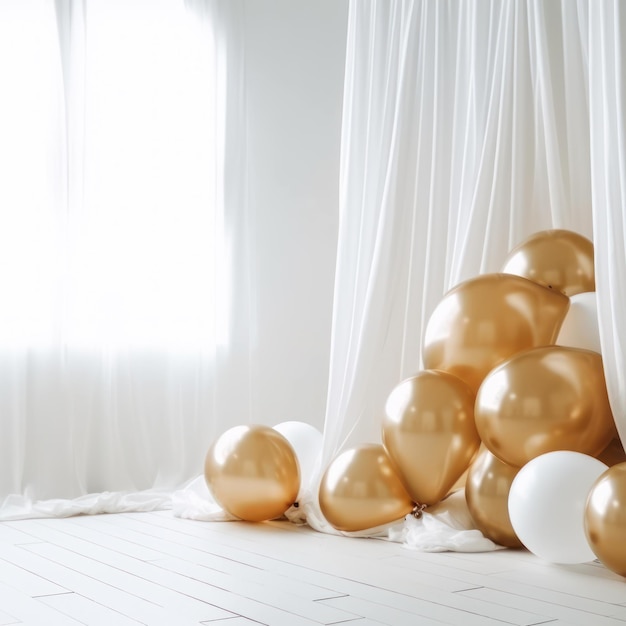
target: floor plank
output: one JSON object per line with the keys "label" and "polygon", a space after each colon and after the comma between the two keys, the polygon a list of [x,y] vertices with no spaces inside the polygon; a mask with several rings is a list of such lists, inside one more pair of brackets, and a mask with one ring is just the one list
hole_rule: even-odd
{"label": "floor plank", "polygon": [[[441,559],[438,563],[435,555],[420,555],[419,559],[410,559],[396,558],[392,561],[399,567],[410,569],[418,568],[444,576],[476,583],[478,592],[473,594],[466,590],[466,595],[479,597],[482,589],[492,589],[530,599],[541,601],[548,601],[558,606],[573,607],[586,613],[609,616],[626,615],[621,608],[617,607],[611,602],[607,602],[591,597],[589,593],[580,594],[575,592],[576,584],[558,591],[546,588],[538,582],[544,577],[538,574],[543,571],[550,576],[558,578],[567,574],[566,569],[543,562],[531,555],[529,560],[521,560],[516,568],[500,568],[497,574],[472,573],[464,564],[460,570],[454,567],[455,559]],[[579,580],[584,582],[603,580],[606,573],[603,567],[601,572],[593,571],[593,575],[589,577],[590,570],[579,570]],[[610,572],[612,584],[618,583],[617,591],[625,592],[624,582]],[[487,555],[485,559],[489,560],[491,556]]]}
{"label": "floor plank", "polygon": [[183,577],[162,576],[158,575],[162,570],[150,564],[131,559],[124,560],[121,554],[112,563],[106,562],[106,550],[98,550],[98,557],[103,558],[104,562],[96,558],[85,556],[65,546],[40,543],[29,545],[25,549],[64,567],[70,568],[75,572],[90,572],[90,576],[109,586],[155,606],[161,607],[173,614],[185,617],[192,622],[197,621],[229,617],[228,612],[213,605],[210,601],[210,588],[194,589]]}
{"label": "floor plank", "polygon": [[154,626],[170,626],[174,624],[195,624],[198,620],[187,620],[179,614],[172,612],[162,605],[148,601],[113,585],[105,583],[97,579],[93,572],[78,571],[67,565],[60,564],[42,554],[31,552],[27,548],[37,547],[39,551],[44,553],[59,550],[57,546],[50,544],[28,544],[23,547],[14,547],[8,546],[3,549],[3,553],[15,564],[33,573],[37,573],[50,581],[64,581],[62,586],[87,597],[94,601],[122,612],[125,616],[147,624],[154,624]]}
{"label": "floor plank", "polygon": [[68,616],[64,616],[53,608],[47,606],[41,602],[39,598],[34,598],[13,588],[0,583],[0,604],[3,613],[10,615],[13,621],[8,621],[3,623],[10,624],[18,623],[21,624],[55,626],[77,626],[80,622]]}
{"label": "floor plank", "polygon": [[[121,553],[54,529],[55,522],[34,521],[27,524],[27,531],[43,541],[28,545],[27,549],[79,571],[90,571],[100,580],[125,589],[130,592],[149,601],[156,602],[194,618],[204,620],[226,617],[223,611],[213,606],[217,601],[241,611],[241,598],[278,608],[283,612],[299,616],[300,620],[308,620],[312,623],[330,624],[348,620],[356,617],[339,610],[314,603],[284,592],[280,587],[271,584],[250,582],[229,574],[176,559],[163,559],[145,563]],[[254,614],[261,609],[253,603],[249,610]],[[277,613],[275,619],[288,618]],[[269,608],[263,608],[264,612],[274,614]],[[227,594],[233,595],[229,603]],[[56,544],[51,546],[43,540]],[[172,595],[172,589],[178,593]]]}
{"label": "floor plank", "polygon": [[90,626],[107,626],[114,624],[117,626],[139,626],[141,622],[127,617],[118,611],[98,603],[90,599],[75,593],[68,593],[40,598],[41,602],[46,605],[69,617],[74,616],[75,619],[79,619],[81,623]]}
{"label": "floor plank", "polygon": [[[584,626],[592,624],[597,625],[614,626],[625,622],[613,617],[589,612],[544,600],[539,600],[487,588],[483,588],[464,592],[463,594],[506,607],[547,614],[556,619],[565,621],[573,626],[577,625]],[[611,613],[610,607],[606,607],[605,612]]]}
{"label": "floor plank", "polygon": [[176,519],[170,511],[0,522],[0,626],[15,624],[65,626],[197,625],[246,626],[312,626],[340,624],[347,626],[457,625],[461,626],[532,625],[615,626],[626,623],[626,581],[597,562],[572,566],[554,566],[523,550],[506,550],[488,553],[421,553],[390,542],[327,535],[283,521],[255,524],[241,522],[207,523]]}
{"label": "floor plank", "polygon": [[[0,581],[8,586],[21,591],[32,597],[43,596],[68,592],[69,590],[35,573],[26,570],[13,564],[5,559],[0,559]],[[0,548],[0,555],[3,551]]]}

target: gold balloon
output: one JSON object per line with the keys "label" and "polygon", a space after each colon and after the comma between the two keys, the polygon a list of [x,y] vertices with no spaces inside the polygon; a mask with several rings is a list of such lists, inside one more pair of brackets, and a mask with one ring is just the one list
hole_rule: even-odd
{"label": "gold balloon", "polygon": [[402,382],[393,389],[386,402],[382,430],[383,444],[399,476],[412,499],[421,504],[432,505],[442,500],[467,468],[480,445],[480,439],[474,423],[474,394],[464,382],[455,376],[443,371],[425,370]]}
{"label": "gold balloon", "polygon": [[511,484],[518,472],[519,468],[505,464],[486,449],[470,466],[465,487],[465,495],[468,508],[477,528],[487,537],[499,545],[514,548],[519,548],[523,547],[512,526],[508,510],[508,501]]}
{"label": "gold balloon", "polygon": [[450,495],[457,491],[464,490],[466,485],[467,480],[469,471],[472,465],[477,459],[486,449],[481,441],[480,446],[473,456],[469,466],[457,480],[450,490]]}
{"label": "gold balloon", "polygon": [[609,569],[622,576],[626,576],[626,518],[626,463],[621,463],[611,467],[602,474],[594,484],[588,497],[585,509],[585,533],[591,549],[598,559]]}
{"label": "gold balloon", "polygon": [[475,393],[488,372],[502,362],[520,351],[533,347],[554,343],[569,307],[569,298],[558,292],[550,290],[531,281],[511,274],[486,274],[459,284],[447,293],[433,312],[428,322],[424,338],[423,355],[424,368],[448,371],[465,381]]}
{"label": "gold balloon", "polygon": [[538,232],[522,242],[511,251],[505,261],[502,271],[527,278],[532,281],[570,296],[580,293],[595,291],[594,249],[592,241],[577,233],[566,230],[555,229]]}
{"label": "gold balloon", "polygon": [[541,454],[559,450],[568,450],[596,456],[608,445],[614,433],[614,422],[609,403],[601,357],[598,353],[586,350],[559,346],[547,346],[521,352],[496,368],[486,377],[478,392],[475,408],[476,425],[485,446],[504,462],[519,467]]}
{"label": "gold balloon", "polygon": [[319,500],[321,511],[330,524],[339,530],[351,532],[369,529],[399,520],[412,511],[414,504],[399,479],[382,445],[376,444],[364,444],[340,453],[330,464],[322,478],[319,493]]}
{"label": "gold balloon", "polygon": [[295,502],[300,486],[299,466],[294,450],[286,438],[274,429],[259,425],[242,425],[227,430],[211,446],[206,456],[204,473],[207,486],[217,501],[226,511],[243,520],[250,521],[263,521],[280,517]]}
{"label": "gold balloon", "polygon": [[619,463],[626,462],[626,453],[619,437],[614,437],[607,447],[597,456],[597,459],[601,461],[610,467]]}

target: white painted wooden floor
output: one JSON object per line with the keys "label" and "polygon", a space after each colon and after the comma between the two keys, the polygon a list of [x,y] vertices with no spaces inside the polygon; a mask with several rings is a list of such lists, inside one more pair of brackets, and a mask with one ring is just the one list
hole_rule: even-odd
{"label": "white painted wooden floor", "polygon": [[46,626],[86,624],[112,626],[138,624],[173,626],[197,625],[240,626],[260,623],[275,626],[346,624],[350,626],[437,624],[480,625],[510,624],[529,626],[539,624],[599,626],[626,624],[626,581],[597,563],[573,566],[554,566],[526,552],[511,550],[478,554],[441,553],[426,554],[408,550],[400,545],[372,539],[353,539],[326,535],[284,522],[249,524],[242,522],[208,523],[177,519],[167,512],[78,517],[61,520],[32,520],[0,523],[0,625],[19,624]]}

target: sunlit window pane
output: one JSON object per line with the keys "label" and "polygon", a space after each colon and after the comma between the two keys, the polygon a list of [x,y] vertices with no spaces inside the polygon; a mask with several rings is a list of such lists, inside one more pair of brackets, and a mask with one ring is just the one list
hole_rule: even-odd
{"label": "sunlit window pane", "polygon": [[66,344],[89,348],[93,346],[190,347],[208,349],[214,344],[215,180],[215,134],[212,47],[180,0],[87,0],[84,24],[72,24],[73,28],[85,27],[83,40],[72,38],[69,64],[62,68],[53,2],[18,1],[8,20],[5,3],[1,7],[2,81],[12,95],[2,108],[0,158],[3,172],[11,171],[10,184],[0,191],[2,288],[12,303],[10,312],[5,311],[0,341],[36,343],[61,338]]}

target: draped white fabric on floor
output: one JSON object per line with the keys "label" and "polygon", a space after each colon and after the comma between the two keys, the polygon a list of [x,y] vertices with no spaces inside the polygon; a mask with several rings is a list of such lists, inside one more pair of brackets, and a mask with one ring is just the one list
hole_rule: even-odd
{"label": "draped white fabric on floor", "polygon": [[[626,437],[626,343],[619,325],[626,309],[623,287],[626,280],[626,87],[623,70],[626,10],[618,0],[548,2],[507,0],[457,3],[422,0],[351,0],[349,9],[340,180],[340,219],[327,402],[321,469],[343,448],[362,442],[379,442],[383,407],[387,395],[400,380],[420,370],[422,336],[430,314],[446,291],[464,279],[499,270],[510,248],[530,234],[549,228],[567,228],[594,239],[600,337],[610,398],[621,438]],[[197,454],[207,434],[241,423],[252,394],[239,373],[246,364],[247,327],[254,314],[244,288],[230,312],[231,338],[238,346],[223,363],[216,334],[207,350],[129,356],[125,351],[105,350],[99,367],[85,369],[79,354],[58,346],[42,356],[27,350],[2,353],[8,374],[2,378],[5,458],[13,473],[2,473],[2,493],[23,494],[10,515],[28,514],[29,484],[35,498],[68,497],[99,490],[135,490],[139,483],[165,489],[197,475],[200,468],[166,466],[161,459]],[[491,549],[496,546],[475,537],[457,499],[447,509],[445,504],[418,528],[413,521],[374,532],[425,549]],[[228,151],[216,182],[217,195],[224,179],[224,223],[214,226],[228,231],[229,248],[218,257],[232,260],[229,285],[254,283],[246,253],[246,201],[235,182],[244,165]],[[89,198],[89,167],[84,173],[78,155],[88,151],[87,138],[68,125],[67,193],[54,189],[62,210],[71,216],[77,198]],[[56,437],[44,409],[53,394],[60,394],[71,438],[63,442],[81,453],[66,450],[58,467],[33,462]],[[200,478],[174,496],[175,514],[196,519],[229,519],[211,500]],[[237,67],[238,51],[224,15],[204,11],[208,3],[189,1],[218,52],[226,52],[229,66]],[[83,44],[81,3],[56,1],[63,50]],[[65,87],[65,106],[87,111],[88,87],[76,89],[69,78],[82,76],[82,59],[53,68]],[[288,517],[307,521],[320,531],[335,532],[321,514],[314,485]],[[151,437],[141,416],[156,411],[160,442],[137,447],[136,436]],[[237,80],[226,80],[229,130],[241,101]],[[52,494],[45,481],[66,477],[67,494]],[[67,392],[67,371],[80,383],[81,394]],[[133,423],[122,420],[121,403],[132,405]],[[197,416],[208,413],[221,419],[207,427]],[[39,417],[33,423],[23,422],[24,406]],[[32,374],[28,389],[19,374],[27,367]],[[217,142],[231,151],[242,139],[234,134],[232,143]],[[60,514],[56,508],[39,508],[41,514]],[[138,396],[138,381],[152,393]],[[87,464],[85,457],[96,454],[101,462]],[[54,373],[37,378],[45,366]],[[107,412],[107,420],[96,419],[97,412]],[[65,9],[71,9],[69,22],[62,19]],[[150,396],[149,407],[136,400]],[[230,402],[219,402],[224,389]],[[77,171],[80,188],[72,186]]]}

